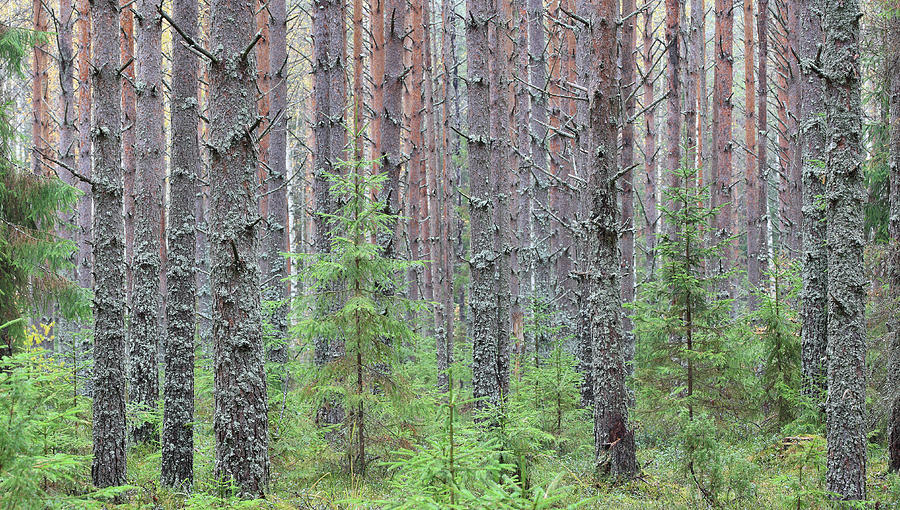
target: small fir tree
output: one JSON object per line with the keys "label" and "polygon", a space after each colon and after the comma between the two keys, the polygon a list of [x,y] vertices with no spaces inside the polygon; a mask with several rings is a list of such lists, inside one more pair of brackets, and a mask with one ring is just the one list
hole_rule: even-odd
{"label": "small fir tree", "polygon": [[[72,256],[76,249],[74,243],[61,237],[58,233],[70,227],[63,219],[77,201],[78,191],[55,177],[34,174],[23,169],[21,164],[14,159],[13,143],[19,136],[14,126],[11,111],[13,104],[0,96],[0,324],[8,323],[33,312],[44,310],[52,303],[57,304],[61,313],[68,318],[85,317],[89,314],[89,302],[86,292],[65,276],[72,267]],[[22,75],[21,67],[28,48],[45,35],[0,26],[0,76]],[[0,354],[11,354],[17,342],[24,340],[24,329],[20,326],[11,326],[0,330]]]}
{"label": "small fir tree", "polygon": [[679,441],[684,453],[684,471],[693,481],[708,502],[714,501],[716,488],[719,482],[715,448],[716,421],[724,410],[733,411],[741,404],[734,399],[740,394],[741,366],[736,346],[729,344],[731,300],[720,298],[718,292],[734,271],[719,272],[706,270],[719,262],[729,238],[707,244],[717,210],[709,207],[708,187],[697,187],[697,169],[685,166],[674,172],[680,185],[664,190],[667,206],[661,207],[664,220],[673,227],[660,237],[656,252],[662,261],[658,279],[643,286],[640,297],[634,305],[634,331],[638,338],[638,346],[635,376],[644,408],[654,409],[660,420]]}
{"label": "small fir tree", "polygon": [[[345,427],[349,433],[348,460],[351,474],[363,476],[366,470],[366,415],[383,395],[396,396],[403,385],[391,367],[399,363],[401,347],[415,343],[416,334],[405,318],[424,306],[403,296],[404,275],[410,268],[421,264],[387,257],[375,240],[395,226],[398,217],[387,212],[384,204],[374,199],[388,177],[384,174],[370,175],[371,161],[349,161],[342,163],[343,174],[329,174],[330,189],[341,205],[336,213],[323,215],[335,233],[328,253],[297,256],[307,260],[305,269],[296,278],[303,281],[308,290],[294,313],[301,316],[295,330],[301,341],[311,346],[317,338],[344,344],[344,354],[323,365],[315,384],[318,396],[324,402],[336,395],[342,396],[344,408],[348,410]],[[305,310],[319,311],[305,316]]]}

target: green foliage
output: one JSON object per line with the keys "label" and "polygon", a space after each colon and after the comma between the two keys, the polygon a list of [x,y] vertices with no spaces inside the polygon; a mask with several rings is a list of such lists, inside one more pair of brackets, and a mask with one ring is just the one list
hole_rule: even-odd
{"label": "green foliage", "polygon": [[[12,143],[18,137],[11,116],[12,103],[0,97],[0,322],[7,322],[56,301],[65,317],[86,317],[89,313],[89,303],[86,292],[62,275],[72,267],[71,256],[75,250],[75,244],[58,236],[70,226],[62,220],[63,212],[70,210],[77,200],[78,191],[57,178],[35,175],[22,169],[20,164],[13,159]],[[37,38],[33,33],[12,29],[7,29],[0,34],[0,62],[13,74],[20,72],[21,63],[29,45]],[[0,332],[8,351],[15,340],[22,341],[17,329]]]}
{"label": "green foliage", "polygon": [[89,469],[89,402],[73,394],[70,381],[71,371],[64,364],[53,359],[43,349],[27,347],[12,355],[0,358],[0,437],[0,503],[0,509],[31,509],[56,508],[87,505],[96,496],[113,495],[108,491],[104,494],[88,494],[89,488],[85,483]]}
{"label": "green foliage", "polygon": [[472,402],[461,398],[456,391],[451,368],[449,391],[439,403],[442,425],[435,437],[426,439],[421,447],[397,451],[398,459],[384,464],[391,470],[389,486],[391,498],[383,502],[386,508],[399,509],[492,509],[499,508],[522,509],[578,508],[591,502],[590,497],[572,502],[574,487],[561,485],[562,475],[558,476],[546,487],[528,487],[521,476],[521,465],[513,464],[518,456],[502,447],[503,438],[519,437],[510,429],[521,430],[520,426],[513,427],[514,419],[487,430],[470,422],[462,423],[456,410]]}
{"label": "green foliage", "polygon": [[307,348],[318,342],[341,343],[344,354],[321,365],[315,385],[320,403],[339,395],[347,414],[353,452],[348,456],[351,471],[366,472],[364,416],[386,397],[409,398],[401,393],[405,385],[392,367],[400,364],[404,347],[417,342],[417,335],[405,318],[425,308],[420,304],[403,296],[402,277],[411,267],[422,264],[385,257],[381,246],[374,241],[393,231],[398,218],[386,212],[385,205],[374,199],[387,178],[386,174],[369,175],[370,161],[349,161],[342,164],[344,173],[327,175],[332,184],[330,190],[342,206],[336,213],[324,215],[333,236],[329,253],[300,256],[309,262],[299,276],[309,290],[294,309],[298,320],[293,332]]}
{"label": "green foliage", "polygon": [[634,305],[634,331],[638,339],[637,345],[635,378],[638,383],[639,401],[671,418],[678,422],[680,410],[738,408],[741,389],[735,387],[741,367],[728,343],[731,300],[718,297],[718,290],[731,275],[729,271],[719,272],[706,270],[722,259],[725,240],[711,243],[706,241],[712,236],[711,222],[717,211],[704,206],[708,200],[708,187],[695,187],[696,171],[692,168],[683,168],[675,172],[683,186],[665,189],[665,195],[676,207],[662,207],[663,216],[674,231],[661,236],[657,251],[661,264],[658,279],[643,286],[640,294]]}
{"label": "green foliage", "polygon": [[797,401],[800,397],[801,380],[800,369],[800,328],[796,306],[800,288],[799,272],[797,267],[788,260],[777,257],[771,270],[767,274],[767,278],[772,284],[771,290],[758,289],[754,292],[760,307],[751,314],[752,323],[756,325],[755,333],[763,345],[764,350],[763,389],[765,402],[774,406],[776,420],[775,425],[783,425],[795,419],[800,409]]}
{"label": "green foliage", "polygon": [[[555,319],[549,305],[546,301],[536,298],[532,301],[530,319],[525,326],[526,333],[536,340],[533,352],[523,356],[519,363],[522,375],[520,380],[513,380],[513,404],[520,402],[529,404],[535,412],[540,429],[561,439],[564,424],[580,404],[580,388],[582,377],[577,370],[578,360],[564,348],[571,338],[567,328],[560,321]],[[549,345],[553,347],[545,356],[541,356],[537,348],[541,345]]]}

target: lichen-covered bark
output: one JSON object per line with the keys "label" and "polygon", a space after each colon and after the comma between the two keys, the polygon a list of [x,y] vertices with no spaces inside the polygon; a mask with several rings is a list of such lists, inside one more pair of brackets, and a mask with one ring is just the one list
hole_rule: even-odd
{"label": "lichen-covered bark", "polygon": [[268,155],[268,189],[266,248],[266,256],[269,272],[264,275],[264,295],[267,300],[282,303],[274,308],[270,319],[278,345],[267,354],[273,361],[284,362],[287,358],[287,346],[279,341],[286,340],[288,324],[287,318],[290,292],[289,286],[284,280],[288,275],[286,260],[282,253],[290,251],[288,244],[287,161],[287,121],[289,114],[287,110],[287,33],[285,0],[269,0],[267,9],[270,16],[269,64],[270,68],[270,124]]}
{"label": "lichen-covered bark", "polygon": [[527,0],[529,77],[531,87],[527,87],[530,94],[530,148],[533,180],[532,185],[533,190],[531,256],[529,261],[533,269],[534,295],[538,298],[548,300],[552,298],[550,250],[550,234],[549,195],[550,181],[548,163],[548,74],[546,56],[546,39],[544,21],[544,5],[542,0]]}
{"label": "lichen-covered bark", "polygon": [[866,496],[866,422],[865,417],[866,377],[865,286],[863,255],[864,238],[863,217],[864,184],[862,170],[859,21],[861,16],[858,0],[846,0],[841,2],[826,2],[822,16],[824,39],[821,68],[824,75],[824,102],[827,128],[826,163],[826,231],[828,262],[828,314],[827,377],[829,393],[826,405],[828,451],[827,460],[826,489],[848,500],[864,500]]}
{"label": "lichen-covered bark", "polygon": [[821,77],[813,68],[822,41],[820,0],[803,0],[800,4],[800,51],[802,79],[800,130],[802,134],[802,240],[801,341],[801,363],[805,393],[821,403],[825,400],[826,390],[827,300],[827,263],[825,210],[822,202],[825,191],[824,159],[825,155],[825,127],[821,112],[821,106],[824,100]]}
{"label": "lichen-covered bark", "polygon": [[[893,307],[900,299],[900,79],[897,75],[900,70],[900,19],[895,15],[889,20],[887,69],[890,80],[889,98],[890,116],[890,149],[889,160],[890,182],[890,203],[889,232],[891,240],[889,274],[890,296]],[[893,313],[887,323],[891,345],[891,362],[889,374],[889,386],[891,407],[888,426],[889,438],[889,470],[894,471],[900,470],[900,390],[900,315]]]}
{"label": "lichen-covered bark", "polygon": [[621,291],[618,267],[618,214],[616,177],[618,170],[617,140],[618,100],[616,81],[616,51],[618,6],[616,0],[582,1],[585,5],[578,10],[590,21],[589,47],[578,51],[588,50],[588,61],[593,63],[587,88],[589,103],[589,168],[587,194],[589,215],[585,258],[589,256],[588,294],[585,301],[590,319],[589,332],[593,355],[595,460],[598,468],[616,476],[631,476],[637,471],[634,436],[628,422],[625,356],[626,342],[621,327]]}
{"label": "lichen-covered bark", "polygon": [[121,85],[119,71],[119,15],[117,2],[110,0],[93,0],[91,4],[92,34],[92,118],[93,190],[95,213],[93,217],[94,301],[94,372],[92,481],[96,487],[123,485],[126,480],[126,447],[125,394],[126,358],[125,347],[125,299],[124,226],[122,214],[123,200],[123,175],[121,165]]}
{"label": "lichen-covered bark", "polygon": [[[197,178],[200,167],[198,136],[199,109],[198,96],[198,64],[195,54],[182,43],[183,39],[176,32],[173,36],[172,105],[170,110],[172,131],[172,149],[169,210],[167,282],[167,332],[165,340],[165,358],[164,403],[162,441],[162,485],[170,487],[191,487],[193,480],[193,428],[191,424],[194,420],[194,337],[196,329],[196,316],[194,311],[197,281],[195,277],[195,203],[199,200]],[[198,19],[198,0],[175,0],[173,19],[189,37],[196,39]]]}
{"label": "lichen-covered bark", "polygon": [[490,181],[491,191],[490,198],[493,202],[491,231],[493,239],[493,250],[496,255],[496,270],[493,275],[493,296],[496,301],[496,313],[493,337],[496,353],[498,391],[503,399],[508,394],[509,388],[511,294],[510,289],[511,272],[510,267],[511,242],[510,237],[510,191],[509,182],[511,151],[509,120],[509,104],[510,88],[509,84],[510,28],[509,12],[505,7],[505,0],[492,0],[495,14],[489,36],[490,54]]}
{"label": "lichen-covered bark", "polygon": [[257,164],[253,128],[257,122],[255,54],[249,49],[255,33],[254,0],[213,0],[211,12],[211,46],[217,61],[211,64],[209,73],[211,90],[209,148],[211,160],[211,213],[211,273],[214,307],[213,335],[215,344],[214,368],[216,461],[215,474],[218,479],[234,483],[239,493],[245,496],[260,496],[265,492],[269,477],[267,396],[261,328],[257,230],[258,216],[255,196]]}
{"label": "lichen-covered bark", "polygon": [[155,410],[159,394],[157,359],[160,336],[160,217],[162,213],[162,191],[165,149],[163,99],[161,36],[161,16],[156,12],[161,0],[138,0],[138,27],[136,43],[137,69],[135,87],[137,105],[136,114],[136,149],[135,207],[132,314],[128,339],[129,371],[129,402],[134,418],[130,431],[132,442],[139,443],[158,440],[155,427],[147,414]]}
{"label": "lichen-covered bark", "polygon": [[473,354],[473,396],[477,399],[475,408],[482,409],[501,405],[501,386],[500,355],[496,341],[496,332],[498,312],[498,300],[495,290],[495,279],[499,269],[501,255],[495,251],[494,236],[494,206],[497,199],[493,195],[490,162],[490,104],[489,43],[488,36],[490,19],[498,15],[496,3],[492,0],[467,0],[466,30],[468,81],[468,127],[469,147],[468,161],[470,180],[471,272],[470,295]]}

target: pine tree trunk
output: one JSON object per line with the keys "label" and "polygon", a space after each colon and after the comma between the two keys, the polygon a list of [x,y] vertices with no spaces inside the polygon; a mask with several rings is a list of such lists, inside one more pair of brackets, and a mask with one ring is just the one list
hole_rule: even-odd
{"label": "pine tree trunk", "polygon": [[642,48],[643,78],[642,107],[647,109],[643,116],[644,120],[644,147],[643,151],[644,163],[644,196],[642,202],[646,226],[644,230],[646,266],[650,275],[654,272],[656,237],[659,215],[657,209],[658,158],[657,135],[658,126],[654,101],[654,90],[655,80],[651,79],[654,75],[656,69],[653,50],[654,40],[653,9],[645,8],[643,12]]}
{"label": "pine tree trunk", "polygon": [[[47,43],[42,40],[33,46],[32,89],[32,172],[39,175],[50,175],[52,169],[45,160],[49,155],[50,146],[49,81],[48,59],[49,55]],[[45,33],[49,30],[48,21],[48,15],[43,0],[33,0],[33,29],[39,33]]]}
{"label": "pine tree trunk", "polygon": [[[894,16],[889,21],[887,66],[890,85],[889,107],[890,111],[890,146],[889,161],[890,183],[890,208],[889,233],[891,241],[890,250],[889,280],[891,305],[893,308],[900,299],[900,79],[897,75],[900,69],[900,18]],[[888,425],[889,439],[889,470],[895,472],[900,470],[900,317],[895,313],[890,316],[887,325],[891,343],[891,366],[888,374],[891,406]]]}
{"label": "pine tree trunk", "polygon": [[748,222],[748,276],[751,283],[757,286],[767,286],[763,277],[763,271],[767,270],[769,249],[767,221],[768,173],[768,117],[767,113],[768,93],[767,67],[768,51],[768,0],[759,0],[757,17],[758,61],[757,140],[756,155],[757,167],[755,176],[747,182]]}
{"label": "pine tree trunk", "polygon": [[450,239],[456,239],[462,234],[457,227],[454,198],[458,183],[455,178],[457,172],[455,160],[458,154],[458,136],[454,130],[459,130],[458,120],[454,113],[453,104],[458,104],[459,96],[454,84],[455,68],[455,48],[453,44],[456,26],[452,0],[442,0],[441,6],[442,30],[441,48],[443,101],[442,106],[443,119],[442,146],[443,155],[441,173],[441,216],[442,234],[440,238],[441,248],[441,302],[440,306],[443,322],[438,324],[436,331],[437,352],[438,388],[442,391],[448,391],[449,378],[447,371],[453,360],[454,323],[455,315],[453,296],[454,261],[456,257],[455,245]]}
{"label": "pine tree trunk", "polygon": [[[199,118],[198,87],[198,63],[194,53],[184,45],[184,39],[173,33],[173,45],[171,107],[172,144],[168,240],[169,255],[166,308],[168,317],[165,344],[164,408],[162,438],[162,485],[170,487],[190,487],[193,482],[193,431],[191,424],[194,420],[194,337],[197,323],[194,309],[197,286],[195,275],[195,204],[199,199],[197,178],[200,168],[200,157],[198,139]],[[173,19],[188,36],[196,41],[198,30],[198,0],[175,0]]]}
{"label": "pine tree trunk", "polygon": [[[403,117],[402,100],[404,81],[403,57],[404,53],[403,40],[406,30],[407,3],[403,0],[386,0],[385,4],[383,41],[385,41],[383,82],[379,87],[382,91],[384,111],[378,113],[381,120],[381,131],[376,134],[377,146],[381,148],[381,170],[387,175],[387,179],[381,191],[380,199],[392,215],[400,214],[399,182],[403,157],[401,145],[401,139]],[[378,240],[386,258],[396,258],[402,251],[399,244],[398,225],[394,225],[389,234]]]}
{"label": "pine tree trunk", "polygon": [[828,317],[827,376],[829,392],[826,407],[828,441],[826,488],[845,500],[866,500],[866,457],[867,451],[865,406],[866,384],[865,280],[863,258],[864,236],[863,203],[865,195],[862,168],[862,135],[860,83],[859,40],[860,6],[856,0],[843,2],[829,2],[823,10],[822,28],[825,36],[822,57],[824,100],[827,127],[826,172],[826,230],[828,261]]}
{"label": "pine tree trunk", "polygon": [[[89,0],[78,0],[77,7],[79,13],[78,30],[78,114],[76,122],[78,134],[78,155],[77,168],[80,175],[90,179],[92,166],[91,135],[91,76],[90,72],[91,60],[91,10]],[[93,289],[92,274],[93,267],[92,256],[93,237],[92,233],[93,213],[93,198],[91,186],[88,182],[79,180],[77,187],[83,194],[77,205],[77,251],[75,255],[75,263],[77,274],[77,283],[81,288]],[[82,394],[91,395],[92,375],[88,361],[92,357],[90,339],[83,338],[76,348],[75,362],[79,367],[76,373],[76,392],[78,381],[82,381]]]}
{"label": "pine tree trunk", "polygon": [[287,359],[287,346],[282,343],[287,340],[289,285],[283,281],[289,274],[286,259],[280,254],[290,251],[288,243],[287,164],[287,44],[286,9],[285,0],[269,0],[267,10],[269,14],[269,83],[270,89],[269,120],[270,126],[268,152],[268,184],[267,225],[265,241],[265,256],[269,269],[268,274],[263,273],[265,299],[276,304],[269,318],[277,345],[266,353],[270,360],[284,363]]}
{"label": "pine tree trunk", "polygon": [[494,341],[497,354],[498,386],[501,398],[505,398],[509,391],[511,294],[510,285],[511,278],[510,193],[509,183],[511,151],[509,120],[510,104],[509,62],[511,53],[510,24],[510,14],[507,0],[493,0],[495,16],[493,24],[493,33],[489,35],[490,53],[490,118],[491,153],[490,166],[491,198],[495,203],[492,209],[492,228],[494,252],[497,258],[497,269],[494,274],[494,294],[497,305]]}
{"label": "pine tree trunk", "polygon": [[[681,20],[679,6],[677,0],[666,0],[665,38],[667,61],[667,83],[668,87],[667,96],[666,139],[667,150],[664,170],[668,176],[667,181],[669,186],[679,186],[678,178],[672,173],[681,167],[682,154],[681,149],[682,114],[681,101],[681,59],[680,50],[681,46],[680,33]],[[670,203],[666,205],[671,208],[675,205]],[[666,226],[666,231],[671,230],[671,226]]]}
{"label": "pine tree trunk", "polygon": [[[732,169],[733,142],[732,138],[733,54],[733,0],[715,0],[715,39],[714,54],[715,64],[713,96],[712,141],[713,145],[711,165],[712,189],[711,206],[719,209],[716,219],[717,242],[722,242],[730,238],[733,234],[732,204],[733,200],[732,187],[733,176]],[[723,274],[729,270],[734,258],[733,242],[728,242],[722,251],[722,256],[719,260],[718,274]],[[728,284],[728,294],[734,296],[734,284]]]}
{"label": "pine tree trunk", "polygon": [[[74,70],[75,58],[73,52],[73,35],[75,23],[74,10],[74,0],[60,0],[60,7],[57,39],[60,88],[58,153],[60,162],[58,176],[64,176],[64,181],[74,186],[78,182],[71,176],[70,169],[75,169],[77,165],[76,158],[76,123],[74,83]],[[72,237],[66,232],[67,239]]]}
{"label": "pine tree trunk", "polygon": [[[133,312],[132,300],[133,292],[135,195],[134,190],[136,171],[135,149],[136,97],[134,87],[136,80],[136,71],[137,65],[134,60],[134,12],[131,7],[119,10],[121,19],[120,45],[122,72],[121,88],[122,92],[122,148],[122,164],[124,171],[124,205],[125,237],[126,312],[130,317]],[[128,4],[130,0],[119,0],[120,5]]]}
{"label": "pine tree trunk", "polygon": [[[744,174],[746,186],[746,200],[747,260],[748,280],[752,289],[756,288],[760,281],[759,260],[757,256],[760,250],[760,232],[753,220],[755,213],[753,207],[756,202],[754,193],[758,193],[759,182],[757,176],[758,165],[756,151],[757,144],[756,140],[757,128],[756,118],[755,69],[755,40],[753,0],[744,0],[743,8],[745,101],[744,122],[746,156]],[[755,306],[755,298],[751,295],[749,301],[751,306]]]}
{"label": "pine tree trunk", "polygon": [[[345,77],[346,61],[345,47],[346,43],[345,12],[343,2],[339,0],[315,0],[312,30],[313,52],[312,62],[314,115],[313,126],[313,192],[315,199],[315,209],[319,214],[314,215],[315,247],[317,253],[330,253],[333,234],[322,214],[332,214],[337,211],[338,205],[336,199],[330,191],[331,183],[326,175],[341,173],[340,161],[345,160],[346,133],[344,123],[345,110],[347,103],[347,86]],[[321,366],[344,355],[344,345],[340,340],[330,341],[322,337],[316,337],[314,360],[317,365]],[[332,425],[340,423],[344,420],[344,411],[342,406],[334,401],[319,410],[317,424]]]}
{"label": "pine tree trunk", "polygon": [[[635,27],[637,15],[631,15],[636,9],[635,0],[624,0],[622,4],[623,15],[629,15],[622,25],[621,82],[621,94],[625,99],[622,120],[622,148],[621,165],[623,171],[620,196],[622,220],[622,231],[619,243],[621,251],[622,299],[623,303],[631,303],[634,299],[635,290],[634,259],[634,241],[635,237],[633,172],[635,143],[634,138],[634,123],[632,119],[635,115],[637,91],[635,82],[636,60],[636,42]],[[622,315],[622,327],[626,343],[624,347],[627,366],[631,367],[635,347],[631,321],[628,316]]]}
{"label": "pine tree trunk", "polygon": [[[383,112],[384,104],[385,54],[385,0],[369,0],[369,15],[371,38],[370,69],[372,102],[371,107],[372,112],[371,125],[371,139],[373,143],[372,151],[373,159],[378,158],[382,153],[381,143],[382,139]],[[375,162],[374,167],[379,167],[382,162]]]}
{"label": "pine tree trunk", "polygon": [[133,270],[134,281],[128,350],[129,360],[129,404],[138,414],[131,426],[131,438],[134,443],[158,442],[155,427],[148,415],[142,417],[142,413],[151,413],[155,410],[159,392],[157,358],[160,335],[159,313],[160,307],[160,219],[163,207],[162,198],[163,177],[165,170],[165,144],[163,102],[161,20],[156,8],[162,5],[160,0],[138,0],[139,13],[136,46],[137,79],[135,88],[137,109],[135,129],[136,137],[135,235]]}
{"label": "pine tree trunk", "polygon": [[618,163],[617,145],[618,97],[616,74],[616,53],[618,5],[615,0],[583,1],[586,5],[578,11],[584,12],[590,23],[588,48],[578,47],[578,51],[588,51],[588,61],[593,63],[586,86],[589,100],[589,171],[587,189],[590,214],[586,245],[591,269],[587,287],[589,292],[586,301],[589,310],[591,343],[593,347],[594,401],[594,436],[597,467],[614,476],[632,476],[637,470],[634,435],[628,423],[625,356],[626,342],[621,327],[621,285],[619,280],[617,183]]}
{"label": "pine tree trunk", "polygon": [[800,127],[802,135],[802,196],[803,204],[802,235],[803,257],[802,261],[801,322],[801,354],[804,392],[823,407],[826,394],[826,356],[828,315],[822,311],[827,310],[827,263],[825,209],[819,206],[822,197],[825,193],[825,175],[822,163],[825,157],[825,124],[820,113],[824,98],[823,84],[819,75],[811,66],[815,63],[822,39],[820,10],[822,5],[821,0],[803,0],[800,5],[801,13],[800,55],[801,59],[802,82]]}
{"label": "pine tree trunk", "polygon": [[93,447],[92,480],[96,487],[118,486],[126,483],[126,449],[125,388],[126,366],[125,331],[125,295],[124,226],[122,214],[123,200],[123,181],[121,143],[121,95],[119,39],[119,15],[116,3],[94,1],[91,6],[92,32],[92,117],[93,193],[95,213],[93,217],[94,301],[94,358]]}
{"label": "pine tree trunk", "polygon": [[215,394],[216,479],[234,483],[241,496],[263,496],[269,480],[267,396],[261,328],[258,255],[257,202],[255,195],[258,166],[255,150],[255,131],[250,131],[257,123],[255,53],[247,50],[255,38],[254,0],[213,0],[210,45],[217,60],[211,64],[209,74],[211,92],[209,146],[211,160],[210,181],[217,183],[211,187],[211,226],[212,284],[214,304],[213,318]]}
{"label": "pine tree trunk", "polygon": [[549,85],[546,55],[545,15],[543,0],[527,0],[528,20],[528,47],[530,92],[530,151],[533,171],[528,174],[534,177],[531,184],[533,188],[532,213],[530,220],[533,225],[532,237],[529,242],[532,248],[529,262],[533,271],[535,297],[549,301],[554,293],[551,285],[550,238],[549,194],[550,182],[547,144],[550,137],[548,127],[548,89]]}
{"label": "pine tree trunk", "polygon": [[500,355],[496,341],[499,308],[495,277],[499,270],[501,254],[495,252],[494,221],[494,208],[497,198],[493,195],[491,159],[491,80],[489,65],[489,22],[498,15],[495,0],[467,0],[467,18],[466,27],[468,82],[468,163],[470,179],[471,271],[470,297],[473,351],[473,395],[476,399],[476,408],[482,410],[501,404]]}

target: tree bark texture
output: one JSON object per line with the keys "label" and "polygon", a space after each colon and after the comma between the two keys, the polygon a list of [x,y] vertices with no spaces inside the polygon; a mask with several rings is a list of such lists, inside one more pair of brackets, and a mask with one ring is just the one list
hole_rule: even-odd
{"label": "tree bark texture", "polygon": [[125,295],[124,226],[122,214],[123,200],[123,181],[121,145],[121,91],[118,4],[113,0],[91,0],[92,36],[92,118],[93,192],[95,213],[93,217],[94,301],[94,372],[92,481],[96,487],[120,486],[126,482],[126,453],[125,388],[126,366],[125,323]]}
{"label": "tree bark texture", "polygon": [[[196,329],[195,299],[197,292],[197,280],[195,276],[195,248],[196,242],[195,203],[200,200],[197,178],[200,169],[199,132],[198,64],[195,54],[187,48],[179,34],[173,34],[173,47],[171,104],[172,148],[171,166],[168,240],[169,256],[167,267],[167,330],[164,355],[165,368],[162,443],[162,470],[161,481],[164,486],[189,488],[193,482],[193,428],[191,424],[194,419],[194,337]],[[198,31],[198,0],[175,0],[173,19],[190,38],[196,40]]]}
{"label": "tree bark texture", "polygon": [[864,500],[866,496],[866,427],[865,412],[866,380],[865,281],[863,258],[864,237],[863,202],[865,195],[862,168],[859,23],[861,15],[858,0],[848,0],[840,2],[827,2],[823,11],[822,26],[824,37],[822,64],[827,132],[826,158],[826,232],[828,264],[828,314],[827,377],[829,393],[826,405],[828,451],[827,460],[826,489],[846,500]]}
{"label": "tree bark texture", "polygon": [[[719,243],[733,236],[732,204],[733,200],[732,187],[733,176],[732,171],[733,142],[732,138],[733,56],[733,0],[715,0],[715,31],[714,54],[715,66],[713,92],[712,140],[713,145],[711,165],[711,206],[719,209],[716,219],[716,233]],[[718,263],[718,273],[723,275],[734,261],[733,242],[728,242]],[[728,284],[730,290],[735,286]]]}
{"label": "tree bark texture", "polygon": [[211,272],[214,306],[214,342],[216,478],[234,484],[241,495],[255,497],[263,495],[269,480],[267,396],[261,328],[258,255],[257,202],[255,197],[258,164],[252,128],[257,122],[255,53],[246,50],[255,38],[254,0],[213,0],[211,12],[211,47],[216,60],[211,64],[209,73],[211,94],[209,145],[211,162],[210,181],[218,183],[211,187]]}
{"label": "tree bark texture", "polygon": [[[890,83],[889,95],[890,121],[890,146],[889,161],[890,183],[890,205],[889,232],[891,240],[889,266],[889,278],[891,306],[895,307],[900,299],[900,79],[897,75],[900,69],[900,20],[895,14],[889,21],[888,39],[889,45],[887,66]],[[889,441],[889,470],[896,472],[900,469],[900,397],[900,334],[900,317],[894,312],[887,323],[891,344],[891,363],[889,375],[890,402],[891,406],[888,425]]]}
{"label": "tree bark texture", "polygon": [[597,466],[615,476],[632,476],[637,470],[634,435],[628,424],[625,354],[626,342],[621,327],[621,289],[618,260],[618,213],[616,176],[618,172],[618,95],[616,75],[616,53],[618,6],[617,0],[579,0],[585,4],[579,11],[585,13],[590,21],[588,48],[579,47],[579,51],[588,51],[588,61],[593,63],[586,86],[589,102],[589,170],[587,188],[589,215],[586,247],[590,273],[587,279],[589,326],[593,356],[592,371],[594,378],[594,423],[595,455]]}
{"label": "tree bark texture", "polygon": [[470,179],[471,255],[471,278],[469,298],[471,310],[473,353],[473,395],[476,399],[476,408],[482,410],[501,406],[502,364],[497,342],[497,331],[499,308],[495,285],[496,274],[499,274],[502,255],[496,252],[494,232],[494,210],[496,203],[491,175],[491,103],[489,23],[498,16],[496,0],[467,0],[466,35],[468,57],[468,133],[469,141],[468,162]]}
{"label": "tree bark texture", "polygon": [[805,393],[823,405],[827,388],[826,357],[828,315],[822,311],[827,310],[827,276],[828,266],[827,255],[825,210],[823,200],[825,193],[825,123],[820,113],[824,98],[823,84],[820,76],[813,67],[818,67],[817,56],[822,41],[821,12],[823,4],[820,0],[803,0],[800,5],[800,51],[802,79],[800,130],[802,134],[802,242],[801,337],[801,356]]}
{"label": "tree bark texture", "polygon": [[156,10],[162,3],[158,0],[139,0],[136,46],[137,80],[134,88],[136,96],[136,131],[135,226],[135,242],[134,246],[132,314],[128,339],[129,371],[129,404],[135,416],[130,431],[133,443],[155,442],[159,439],[154,425],[147,414],[155,410],[159,394],[157,354],[160,337],[160,219],[163,207],[162,196],[165,167],[165,148],[162,69],[161,17]]}

